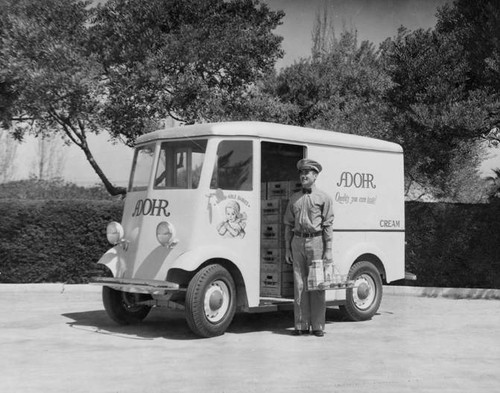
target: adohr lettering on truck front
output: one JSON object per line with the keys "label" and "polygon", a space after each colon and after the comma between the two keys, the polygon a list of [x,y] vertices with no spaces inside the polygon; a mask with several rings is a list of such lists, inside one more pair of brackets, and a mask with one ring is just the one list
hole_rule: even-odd
{"label": "adohr lettering on truck front", "polygon": [[149,199],[147,198],[143,200],[142,199],[138,200],[134,209],[132,216],[134,217],[142,215],[151,215],[169,217],[171,213],[166,210],[169,204],[168,200],[160,199]]}

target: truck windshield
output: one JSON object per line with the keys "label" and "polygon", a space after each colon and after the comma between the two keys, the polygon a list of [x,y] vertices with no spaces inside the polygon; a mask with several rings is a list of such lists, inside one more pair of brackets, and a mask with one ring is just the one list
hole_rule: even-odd
{"label": "truck windshield", "polygon": [[134,157],[133,166],[130,181],[129,187],[129,191],[137,191],[146,190],[150,179],[153,163],[155,144],[150,145],[142,146],[136,149]]}
{"label": "truck windshield", "polygon": [[155,177],[154,186],[155,189],[177,188],[178,189],[192,189],[198,187],[207,144],[207,139],[197,139],[199,140],[177,141],[171,141],[162,143]]}

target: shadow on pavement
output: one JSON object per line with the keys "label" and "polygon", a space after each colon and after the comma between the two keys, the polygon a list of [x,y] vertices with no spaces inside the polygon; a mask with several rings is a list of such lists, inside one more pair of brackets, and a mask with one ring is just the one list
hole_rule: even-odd
{"label": "shadow on pavement", "polygon": [[[235,333],[248,333],[260,331],[269,331],[274,334],[289,335],[291,334],[294,327],[294,316],[293,311],[281,311],[277,312],[261,313],[250,314],[242,313],[236,315],[232,323],[228,329],[228,332]],[[326,314],[326,324],[344,322],[345,320],[343,316],[339,310],[335,308],[328,308]]]}
{"label": "shadow on pavement", "polygon": [[86,330],[96,333],[118,336],[125,338],[140,340],[152,340],[158,338],[181,340],[189,340],[197,338],[190,330],[182,312],[168,312],[158,309],[153,309],[146,319],[139,324],[127,325],[120,325],[111,320],[104,310],[62,314],[62,316],[71,320],[66,324],[72,328]]}
{"label": "shadow on pavement", "polygon": [[[104,310],[62,314],[62,316],[71,320],[66,324],[71,328],[78,329],[100,334],[109,335],[130,339],[141,340],[152,340],[158,338],[181,340],[201,339],[190,331],[182,311],[170,311],[154,308],[145,320],[138,324],[132,325],[119,325],[112,321]],[[263,313],[237,313],[227,331],[228,333],[241,334],[266,331],[275,334],[290,335],[294,324],[293,310]],[[326,315],[326,324],[344,322],[343,316],[338,309],[328,309]]]}

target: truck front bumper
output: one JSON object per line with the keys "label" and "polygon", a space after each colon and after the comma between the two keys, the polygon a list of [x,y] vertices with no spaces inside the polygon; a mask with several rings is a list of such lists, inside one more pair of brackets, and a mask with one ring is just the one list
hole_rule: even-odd
{"label": "truck front bumper", "polygon": [[177,283],[175,283],[159,280],[132,279],[120,278],[96,277],[90,281],[90,284],[106,286],[118,290],[126,292],[150,294],[155,294],[162,295],[169,291],[177,291],[182,290]]}

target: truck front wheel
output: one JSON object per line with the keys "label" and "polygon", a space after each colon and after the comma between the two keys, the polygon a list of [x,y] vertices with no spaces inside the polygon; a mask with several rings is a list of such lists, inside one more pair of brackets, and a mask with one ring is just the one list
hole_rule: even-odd
{"label": "truck front wheel", "polygon": [[346,304],[339,308],[346,318],[353,321],[361,321],[371,319],[378,309],[381,302],[383,289],[382,282],[379,271],[372,263],[365,261],[354,263],[349,272],[349,280],[354,281],[354,288],[350,288],[346,290]]}
{"label": "truck front wheel", "polygon": [[117,290],[104,286],[103,288],[102,295],[104,307],[108,315],[111,319],[119,324],[124,325],[139,323],[147,316],[151,309],[151,306],[149,306],[138,304],[138,302],[147,300],[152,298],[149,295],[143,294],[130,293]]}
{"label": "truck front wheel", "polygon": [[236,293],[234,281],[230,273],[223,267],[219,265],[209,265],[200,270],[193,278],[190,282],[187,289],[185,306],[187,322],[191,330],[196,334],[202,337],[215,337],[223,334],[232,321],[236,308]]}

